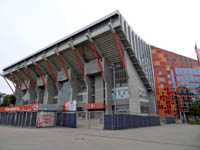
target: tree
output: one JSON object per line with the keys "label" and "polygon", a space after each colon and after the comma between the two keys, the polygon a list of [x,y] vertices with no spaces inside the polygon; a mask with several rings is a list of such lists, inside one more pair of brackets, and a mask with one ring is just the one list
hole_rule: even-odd
{"label": "tree", "polygon": [[193,106],[189,107],[189,114],[190,114],[194,116],[200,116],[200,101],[197,101],[193,104],[191,105]]}
{"label": "tree", "polygon": [[11,104],[15,105],[16,99],[14,95],[12,94],[8,95],[7,95],[3,97],[3,104],[1,104],[1,107],[10,106],[10,104]]}

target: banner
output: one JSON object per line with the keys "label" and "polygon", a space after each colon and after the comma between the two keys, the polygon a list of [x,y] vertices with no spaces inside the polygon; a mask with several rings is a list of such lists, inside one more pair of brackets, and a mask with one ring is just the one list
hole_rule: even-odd
{"label": "banner", "polygon": [[45,127],[55,126],[55,112],[38,112],[37,115],[37,126],[38,128]]}
{"label": "banner", "polygon": [[31,111],[38,111],[39,105],[40,104],[31,104],[29,105],[24,105],[12,106],[4,107],[0,107],[0,112],[16,112]]}
{"label": "banner", "polygon": [[65,102],[64,105],[64,110],[67,111],[65,110],[70,111],[76,111],[76,101],[67,101],[69,102]]}
{"label": "banner", "polygon": [[87,103],[89,104],[84,104],[84,109],[88,110],[91,109],[105,109],[106,107],[104,103]]}

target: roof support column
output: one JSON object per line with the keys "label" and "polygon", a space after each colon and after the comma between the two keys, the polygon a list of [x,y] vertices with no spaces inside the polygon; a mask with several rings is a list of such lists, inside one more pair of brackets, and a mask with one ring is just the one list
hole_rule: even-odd
{"label": "roof support column", "polygon": [[33,63],[37,72],[41,79],[43,83],[44,88],[46,85],[46,83],[43,76],[37,63],[33,61]]}
{"label": "roof support column", "polygon": [[[107,114],[111,114],[112,112],[112,77],[108,62],[104,56],[103,55],[101,51],[98,47],[94,40],[91,38],[90,34],[88,34],[86,35],[90,43],[94,53],[96,57],[97,62],[99,66],[103,80],[105,87],[105,98],[106,112]],[[101,57],[101,63],[99,60],[98,54],[100,55]],[[97,51],[98,53],[97,55]]]}
{"label": "roof support column", "polygon": [[82,57],[79,53],[77,50],[76,52],[76,50],[72,43],[69,43],[70,46],[73,51],[73,52],[78,64],[83,78],[85,78],[85,75],[84,70],[80,62],[79,57],[81,60],[81,61],[85,63],[84,59]]}
{"label": "roof support column", "polygon": [[11,75],[17,89],[18,88],[21,92],[21,88],[20,88],[18,83],[13,73],[11,73]]}
{"label": "roof support column", "polygon": [[[80,61],[81,60],[85,65],[85,62],[86,63],[83,57],[79,54],[78,49],[77,51],[71,42],[69,44],[71,48],[72,49],[78,64],[82,75],[84,81],[86,85],[86,104],[91,103],[91,98],[92,90],[91,81],[90,77],[86,76],[84,72],[85,66],[84,64],[84,69],[82,66]],[[86,113],[86,114],[86,119],[88,116],[87,117],[88,113]],[[80,60],[79,59],[80,57]]]}
{"label": "roof support column", "polygon": [[[37,85],[39,86],[38,90],[38,94],[44,97],[43,98],[42,100],[39,96],[39,102],[45,104],[53,104],[57,103],[58,93],[58,85],[56,80],[55,80],[52,80],[51,75],[48,74],[48,71],[43,67],[40,65],[39,67],[39,63],[37,63],[33,62],[35,63],[35,67],[37,72],[40,76],[41,80],[42,78],[43,86],[45,87],[43,91],[43,88],[40,88],[41,85]],[[44,77],[43,77],[41,72],[39,68],[41,68],[45,75]],[[48,61],[48,63],[51,71],[50,72],[52,75],[53,72],[51,67],[49,63]],[[54,76],[55,77],[54,73],[52,76]],[[55,85],[55,81],[56,81],[56,83]]]}
{"label": "roof support column", "polygon": [[48,61],[48,59],[45,60],[45,61],[48,67],[51,74],[52,78],[55,84],[56,83],[57,83],[56,77],[55,76],[52,70],[51,66]]}
{"label": "roof support column", "polygon": [[[103,74],[103,69],[100,61],[97,53],[96,47],[93,40],[92,39],[89,34],[86,35],[88,39],[89,40],[94,53],[98,63],[100,69],[102,74]],[[103,57],[100,51],[97,51],[100,53],[101,57],[102,59]]]}
{"label": "roof support column", "polygon": [[117,35],[114,29],[114,28],[110,22],[109,25],[109,26],[113,34],[113,37],[116,43],[116,45],[118,49],[120,55],[123,65],[124,68],[126,68],[126,65],[122,51],[118,40]]}
{"label": "roof support column", "polygon": [[23,104],[22,99],[22,93],[21,88],[20,88],[18,83],[13,73],[11,73],[12,79],[15,87],[15,93],[16,101],[16,105],[22,105]]}
{"label": "roof support column", "polygon": [[[38,96],[39,98],[38,94],[37,87],[32,75],[29,68],[25,65],[24,65],[26,72],[27,76],[30,80],[29,81],[28,86],[30,97],[30,99],[29,104],[33,104],[38,103]],[[37,78],[36,79],[37,81]]]}
{"label": "roof support column", "polygon": [[63,61],[63,60],[59,52],[58,51],[57,47],[55,51],[54,50],[55,53],[58,57],[60,63],[62,67],[62,69],[63,69],[67,79],[69,82],[70,79],[64,64]]}
{"label": "roof support column", "polygon": [[[34,86],[36,86],[34,80],[33,80],[31,75],[31,79],[34,81],[32,82],[29,78],[29,76],[32,74],[26,74],[27,72],[30,73],[30,72],[26,66],[25,65],[25,69],[26,69],[24,73],[23,70],[19,71],[21,70],[17,70],[18,73],[20,78],[23,83],[23,85],[21,85],[21,89],[23,90],[23,96],[24,96],[28,93],[30,96],[29,100],[28,98],[28,103],[26,104],[33,104],[37,103],[37,92]],[[25,80],[25,76],[26,78],[28,80]]]}
{"label": "roof support column", "polygon": [[21,92],[21,89],[13,73],[11,73],[12,78],[15,84],[16,88],[20,90]]}
{"label": "roof support column", "polygon": [[[62,104],[63,104],[64,101],[69,100],[77,100],[78,92],[78,85],[79,87],[77,79],[78,78],[77,75],[76,71],[71,67],[67,69],[64,64],[64,63],[66,64],[67,63],[67,66],[71,66],[64,60],[59,52],[57,46],[55,51],[54,49],[55,54],[58,56],[58,59],[62,68],[63,69],[59,72],[58,72],[57,76],[57,80],[58,82],[61,81],[66,81],[65,86],[66,87],[62,87],[64,86],[64,82],[60,83],[62,82],[59,83],[59,88],[58,95],[59,103]],[[67,99],[63,100],[63,90],[61,90],[61,88],[65,88],[65,93],[71,93],[70,98],[71,99]],[[67,85],[69,84],[70,86]]]}
{"label": "roof support column", "polygon": [[25,67],[26,71],[30,79],[30,80],[32,83],[34,87],[35,88],[36,88],[36,84],[34,80],[28,67],[26,65]]}
{"label": "roof support column", "polygon": [[[38,103],[36,104],[40,103],[39,100],[40,96],[41,98],[40,93],[37,86],[37,75],[30,69],[32,68],[28,68],[25,64],[24,66],[27,74],[30,79],[31,83],[29,83],[29,87],[30,91],[29,89],[30,97],[30,103],[33,104]],[[35,77],[35,81],[34,79]]]}
{"label": "roof support column", "polygon": [[11,90],[13,94],[15,94],[13,89],[6,78],[5,76],[4,78],[4,76],[0,74],[0,76],[2,76],[7,84]]}
{"label": "roof support column", "polygon": [[18,73],[20,78],[24,85],[26,89],[27,91],[28,89],[28,87],[23,77],[21,72],[18,70]]}
{"label": "roof support column", "polygon": [[43,88],[39,88],[42,86],[40,85],[38,83],[38,79],[35,80],[37,80],[36,83],[37,89],[36,87],[37,97],[37,103],[39,104],[43,104],[45,100],[44,99],[45,95],[46,91],[45,93],[46,89],[46,83],[44,78],[38,65],[33,59],[32,61],[33,63],[36,71],[40,78],[42,82],[42,85],[44,87],[44,91]]}

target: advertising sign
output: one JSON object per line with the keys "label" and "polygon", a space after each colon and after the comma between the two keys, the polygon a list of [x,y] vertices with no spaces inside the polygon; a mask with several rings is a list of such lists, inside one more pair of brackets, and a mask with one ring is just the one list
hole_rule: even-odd
{"label": "advertising sign", "polygon": [[76,111],[76,101],[67,101],[69,102],[65,102],[64,105],[64,110],[67,111]]}
{"label": "advertising sign", "polygon": [[38,128],[45,127],[55,126],[55,112],[38,112],[37,115],[37,126]]}
{"label": "advertising sign", "polygon": [[0,112],[16,112],[31,111],[38,111],[39,105],[40,104],[31,104],[29,105],[24,105],[12,106],[4,107],[0,107]]}
{"label": "advertising sign", "polygon": [[89,110],[90,109],[105,109],[106,107],[104,103],[87,103],[89,104],[84,104],[84,109],[88,110],[87,109]]}

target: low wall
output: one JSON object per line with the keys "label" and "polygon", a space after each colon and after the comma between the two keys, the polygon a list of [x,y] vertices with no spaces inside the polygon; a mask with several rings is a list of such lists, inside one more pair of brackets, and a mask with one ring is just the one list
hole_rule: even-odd
{"label": "low wall", "polygon": [[110,115],[106,114],[105,116],[104,114],[104,129],[109,130],[117,130],[124,129],[135,128],[151,126],[159,126],[160,124],[160,117],[156,116],[142,116],[138,115],[120,114]]}

